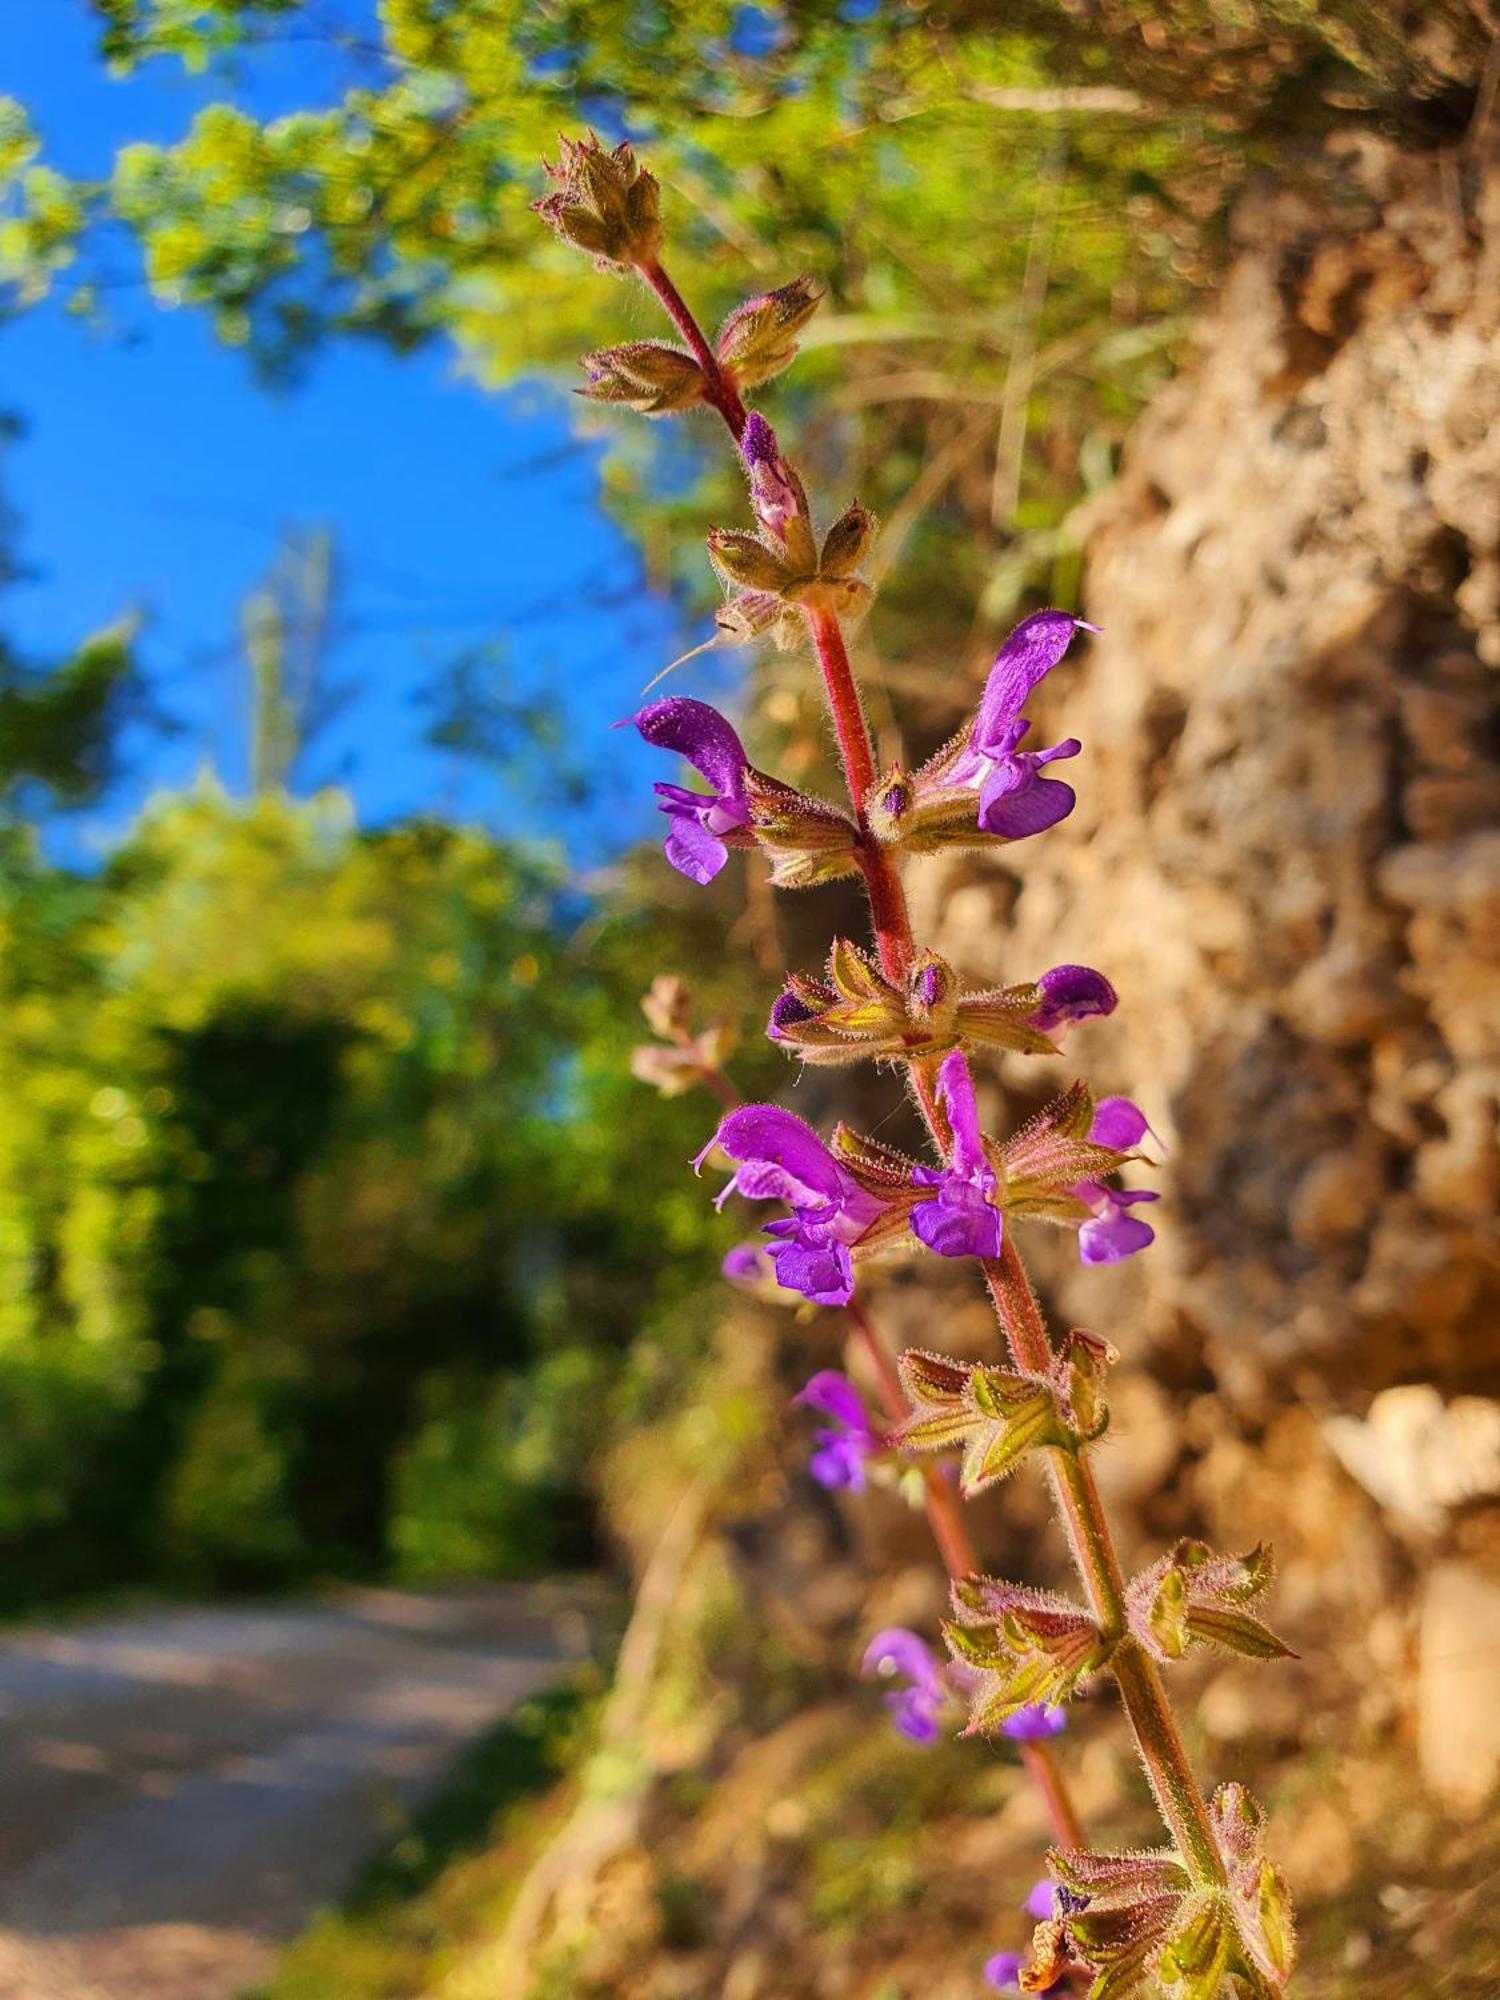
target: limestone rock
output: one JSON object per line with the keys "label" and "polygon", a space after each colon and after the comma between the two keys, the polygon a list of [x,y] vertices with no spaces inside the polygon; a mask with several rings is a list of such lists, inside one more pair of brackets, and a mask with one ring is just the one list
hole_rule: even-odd
{"label": "limestone rock", "polygon": [[1476,174],[1462,209],[1435,158],[1402,157],[1369,136],[1349,143],[1338,203],[1273,191],[1245,202],[1235,224],[1240,250],[1194,369],[1167,387],[1137,429],[1119,482],[1088,513],[1086,610],[1104,632],[1049,678],[1032,705],[1036,741],[1081,737],[1073,818],[1011,852],[1015,886],[986,900],[960,862],[918,875],[919,930],[978,979],[1074,960],[1100,966],[1120,989],[1119,1013],[1077,1035],[1075,1062],[1103,1087],[1138,1095],[1168,1145],[1157,1248],[1131,1272],[1080,1273],[1065,1247],[1039,1246],[1037,1268],[1063,1314],[1111,1331],[1128,1320],[1127,1355],[1192,1340],[1244,1395],[1311,1363],[1339,1396],[1430,1375],[1451,1392],[1497,1387],[1496,1100],[1500,1066],[1500,775],[1493,760],[1500,690],[1500,173]]}
{"label": "limestone rock", "polygon": [[1431,1572],[1422,1596],[1420,1631],[1419,1746],[1424,1782],[1456,1814],[1469,1817],[1482,1811],[1500,1779],[1500,1701],[1496,1700],[1497,1663],[1500,1659],[1500,1582],[1468,1564],[1448,1563]]}

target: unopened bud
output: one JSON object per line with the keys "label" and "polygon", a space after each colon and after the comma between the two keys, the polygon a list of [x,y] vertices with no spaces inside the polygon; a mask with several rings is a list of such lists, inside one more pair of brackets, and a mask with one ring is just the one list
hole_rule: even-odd
{"label": "unopened bud", "polygon": [[781,288],[748,301],[733,311],[721,327],[716,344],[717,357],[743,387],[752,386],[775,376],[789,365],[797,351],[797,335],[816,310],[824,295],[810,276],[802,276]]}
{"label": "unopened bud", "polygon": [[952,967],[935,953],[927,951],[920,956],[913,969],[908,986],[908,1016],[913,1026],[921,1030],[946,1032],[950,1030],[956,1016],[958,981]]}
{"label": "unopened bud", "polygon": [[771,425],[757,412],[749,414],[739,448],[750,477],[752,507],[761,526],[786,552],[788,563],[812,569],[815,557],[806,496],[800,479],[782,457]]}
{"label": "unopened bud", "polygon": [[883,842],[899,841],[906,820],[912,809],[914,794],[912,779],[900,767],[894,766],[879,778],[866,796],[865,807],[872,832]]}
{"label": "unopened bud", "polygon": [[645,341],[624,344],[585,355],[580,362],[589,377],[588,385],[576,393],[590,400],[627,407],[647,416],[666,415],[689,408],[703,401],[703,376],[697,361],[687,351],[665,343]]}
{"label": "unopened bud", "polygon": [[593,136],[578,142],[563,136],[558,165],[544,164],[545,173],[556,184],[553,191],[532,204],[562,239],[587,252],[604,268],[645,265],[654,258],[660,242],[659,191],[656,179],[638,166],[628,141],[607,152]]}

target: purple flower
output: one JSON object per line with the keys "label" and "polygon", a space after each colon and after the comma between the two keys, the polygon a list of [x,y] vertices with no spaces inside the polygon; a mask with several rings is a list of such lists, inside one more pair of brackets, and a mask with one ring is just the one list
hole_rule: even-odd
{"label": "purple flower", "polygon": [[866,1483],[865,1461],[881,1448],[881,1439],[871,1425],[859,1395],[847,1377],[837,1371],[827,1370],[815,1374],[793,1401],[797,1405],[818,1410],[832,1419],[832,1427],[815,1433],[816,1449],[808,1462],[811,1476],[827,1489],[861,1491]]}
{"label": "purple flower", "polygon": [[781,457],[777,440],[771,426],[759,412],[752,412],[747,419],[740,443],[742,457],[750,476],[752,508],[760,524],[779,541],[785,543],[787,522],[801,512],[801,497]]}
{"label": "purple flower", "polygon": [[767,1249],[761,1244],[745,1243],[734,1247],[725,1256],[721,1265],[721,1275],[737,1288],[757,1297],[772,1298],[782,1290],[777,1281],[773,1261]]}
{"label": "purple flower", "polygon": [[903,1676],[908,1685],[887,1693],[884,1698],[898,1730],[911,1741],[926,1745],[937,1740],[939,1713],[946,1695],[946,1687],[932,1652],[918,1635],[904,1628],[888,1628],[876,1634],[867,1647],[861,1665],[862,1675]]}
{"label": "purple flower", "polygon": [[1018,749],[1030,726],[1020,713],[1035,686],[1063,657],[1078,629],[1098,629],[1064,611],[1042,610],[1027,618],[1010,634],[997,655],[980,702],[969,742],[947,781],[979,785],[978,823],[982,831],[1008,839],[1024,838],[1056,824],[1072,811],[1076,796],[1068,784],[1039,775],[1045,765],[1077,755],[1083,746],[1072,737],[1043,752]]}
{"label": "purple flower", "polygon": [[1084,966],[1064,965],[1045,971],[1036,982],[1043,995],[1043,1004],[1030,1018],[1031,1025],[1049,1035],[1064,1026],[1090,1017],[1107,1016],[1113,1012],[1118,1003],[1116,991],[1102,974]]}
{"label": "purple flower", "polygon": [[[1129,1213],[1133,1207],[1154,1202],[1160,1197],[1152,1190],[1114,1189],[1096,1180],[1076,1184],[1070,1191],[1092,1209],[1092,1216],[1079,1227],[1079,1256],[1085,1265],[1118,1263],[1154,1242],[1155,1232],[1146,1221]],[[1096,1107],[1089,1134],[1090,1141],[1124,1151],[1132,1150],[1150,1130],[1145,1116],[1131,1100],[1121,1097],[1102,1098]]]}
{"label": "purple flower", "polygon": [[1044,1879],[1037,1882],[1030,1891],[1023,1907],[1027,1913],[1039,1922],[1049,1920],[1057,1914],[1054,1886],[1050,1880]]}
{"label": "purple flower", "polygon": [[860,1186],[804,1121],[780,1107],[748,1104],[728,1114],[695,1163],[698,1167],[716,1144],[739,1164],[717,1199],[718,1207],[735,1191],[751,1200],[780,1200],[792,1207],[793,1217],[765,1225],[779,1284],[820,1304],[844,1305],[854,1293],[850,1248],[882,1211],[883,1202]]}
{"label": "purple flower", "polygon": [[950,1163],[942,1169],[916,1168],[913,1177],[920,1186],[934,1188],[937,1194],[911,1210],[911,1229],[926,1246],[944,1257],[978,1256],[992,1259],[1000,1254],[1003,1218],[992,1200],[998,1180],[983,1147],[972,1083],[964,1056],[956,1049],[945,1058],[938,1073],[938,1094],[947,1111],[952,1134]]}
{"label": "purple flower", "polygon": [[1047,1740],[1061,1733],[1066,1726],[1065,1711],[1060,1707],[1052,1706],[1028,1705],[1016,1711],[1001,1723],[1002,1733],[1009,1739],[1022,1742]]}
{"label": "purple flower", "polygon": [[719,874],[727,857],[726,837],[749,825],[751,814],[744,784],[748,763],[738,734],[727,720],[709,705],[689,697],[671,697],[649,704],[631,719],[643,738],[653,746],[673,751],[686,759],[713,788],[706,795],[665,781],[654,784],[662,810],[673,822],[665,842],[666,857],[678,872],[703,885]]}

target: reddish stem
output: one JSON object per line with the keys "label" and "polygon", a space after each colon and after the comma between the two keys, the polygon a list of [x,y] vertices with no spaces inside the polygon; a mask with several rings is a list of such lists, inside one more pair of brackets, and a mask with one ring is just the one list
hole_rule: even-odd
{"label": "reddish stem", "polygon": [[690,309],[658,260],[639,267],[642,276],[651,288],[697,360],[703,373],[705,400],[724,418],[737,445],[747,422],[747,412],[737,388],[709,344]]}
{"label": "reddish stem", "polygon": [[[952,1578],[961,1579],[978,1573],[979,1566],[958,1494],[931,1462],[922,1465],[927,1517],[947,1571]],[[893,1426],[905,1423],[910,1411],[894,1360],[857,1297],[850,1300],[845,1309],[875,1371],[886,1412]]]}
{"label": "reddish stem", "polygon": [[[877,776],[872,740],[837,614],[822,607],[808,609],[807,619],[836,733],[845,780],[861,833],[857,856],[866,886],[882,970],[892,979],[904,979],[913,957],[913,937],[904,887],[893,856],[870,832],[864,804]],[[748,416],[737,389],[717,359],[687,304],[659,262],[654,261],[641,271],[705,374],[705,399],[723,418],[738,447]],[[950,1577],[977,1573],[977,1561],[957,1493],[930,1465],[923,1470],[928,1518]],[[1060,1844],[1082,1850],[1088,1844],[1050,1746],[1040,1742],[1020,1744],[1023,1763],[1039,1789]],[[894,1363],[857,1301],[851,1300],[847,1312],[869,1353],[893,1420],[903,1422],[908,1411]],[[926,1065],[917,1059],[908,1066],[909,1079],[935,1144],[946,1158],[951,1138]]]}

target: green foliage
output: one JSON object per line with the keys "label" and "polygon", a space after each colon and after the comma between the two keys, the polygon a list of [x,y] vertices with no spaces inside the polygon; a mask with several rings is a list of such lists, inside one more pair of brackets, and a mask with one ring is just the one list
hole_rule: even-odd
{"label": "green foliage", "polygon": [[[933,602],[951,606],[954,631],[1003,620],[1030,589],[1067,599],[1077,560],[1062,523],[1079,494],[1107,480],[1128,422],[1171,363],[1187,311],[1219,270],[1228,202],[1256,166],[1317,173],[1322,136],[1349,119],[1397,125],[1409,138],[1452,135],[1472,107],[1487,42],[1477,9],[1461,0],[1400,7],[1367,0],[966,0],[939,10],[888,0],[847,14],[835,4],[562,0],[386,0],[375,21],[349,0],[101,0],[102,49],[118,67],[167,54],[200,69],[230,51],[252,68],[260,45],[313,34],[336,79],[320,100],[266,120],[237,100],[234,77],[178,140],[124,145],[100,187],[72,185],[45,162],[18,106],[0,128],[9,194],[0,207],[0,286],[33,298],[64,274],[87,306],[92,238],[122,223],[138,242],[152,292],[163,305],[197,305],[267,370],[290,369],[320,341],[354,331],[402,348],[447,335],[487,381],[574,369],[579,356],[642,331],[635,302],[595,277],[531,215],[541,160],[582,116],[635,139],[660,179],[674,274],[711,319],[808,270],[830,294],[796,374],[771,399],[820,400],[809,434],[814,465],[836,461],[875,507],[896,512],[903,559],[879,611],[888,652],[933,643]],[[606,496],[645,546],[654,574],[707,605],[711,580],[693,545],[709,512],[734,519],[733,475],[685,464],[680,442],[644,438],[607,419]],[[676,479],[657,479],[658,453],[671,454]]]}
{"label": "green foliage", "polygon": [[[678,1186],[709,1115],[692,1103],[661,1104],[625,1075],[651,965],[641,927],[623,919],[586,949],[548,867],[473,832],[426,823],[360,836],[339,796],[236,804],[204,788],[155,804],[99,877],[87,881],[30,862],[11,871],[0,906],[0,1538],[8,1602],[143,1578],[220,1587],[396,1566],[420,1576],[534,1568],[588,1552],[587,1440],[607,1414],[619,1357],[650,1312],[705,1280],[722,1227]],[[685,1249],[687,1270],[662,1281],[662,1242]],[[684,967],[716,948],[701,919]]]}

